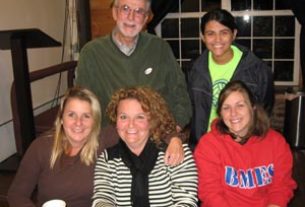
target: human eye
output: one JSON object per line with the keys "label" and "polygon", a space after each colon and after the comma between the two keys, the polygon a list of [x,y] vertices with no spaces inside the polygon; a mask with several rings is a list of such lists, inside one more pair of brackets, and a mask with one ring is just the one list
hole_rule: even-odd
{"label": "human eye", "polygon": [[224,106],[220,109],[223,111],[227,111],[231,108],[230,107],[225,105],[226,106]]}
{"label": "human eye", "polygon": [[86,119],[91,119],[92,117],[92,115],[88,113],[87,115],[87,113],[82,116]]}
{"label": "human eye", "polygon": [[142,8],[138,8],[134,10],[136,15],[141,16],[142,16],[146,15],[146,11]]}
{"label": "human eye", "polygon": [[215,33],[212,31],[207,31],[203,34],[209,37],[213,36]]}
{"label": "human eye", "polygon": [[70,111],[71,112],[68,112],[65,114],[66,116],[71,118],[75,117],[75,113]]}
{"label": "human eye", "polygon": [[122,5],[120,8],[122,12],[128,14],[130,11],[130,7],[127,5]]}
{"label": "human eye", "polygon": [[145,120],[146,118],[147,117],[143,114],[139,114],[141,115],[137,115],[136,118],[138,120]]}
{"label": "human eye", "polygon": [[128,117],[124,114],[120,114],[119,117],[120,120],[126,120],[127,118]]}
{"label": "human eye", "polygon": [[237,106],[239,108],[244,108],[245,107],[245,103],[238,103]]}
{"label": "human eye", "polygon": [[227,36],[231,34],[231,31],[229,30],[225,30],[221,31],[221,33],[223,36]]}

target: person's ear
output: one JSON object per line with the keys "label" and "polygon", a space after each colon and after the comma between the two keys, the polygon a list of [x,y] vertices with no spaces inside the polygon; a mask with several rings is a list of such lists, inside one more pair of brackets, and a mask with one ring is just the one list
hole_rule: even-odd
{"label": "person's ear", "polygon": [[233,39],[234,41],[237,35],[237,29],[234,29],[233,34]]}
{"label": "person's ear", "polygon": [[200,37],[203,42],[205,43],[205,38],[203,34],[201,33],[200,32]]}
{"label": "person's ear", "polygon": [[116,20],[117,22],[117,20],[118,16],[117,18],[118,12],[117,8],[113,5],[112,8],[112,16],[115,22]]}
{"label": "person's ear", "polygon": [[147,14],[145,18],[145,22],[146,24],[151,23],[149,22],[153,19],[154,15],[152,11],[150,9],[147,13]]}

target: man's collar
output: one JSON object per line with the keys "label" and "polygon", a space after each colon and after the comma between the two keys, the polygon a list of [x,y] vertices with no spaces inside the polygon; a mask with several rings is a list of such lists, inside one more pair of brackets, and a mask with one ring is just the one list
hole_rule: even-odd
{"label": "man's collar", "polygon": [[117,28],[115,28],[112,32],[112,38],[113,40],[116,45],[120,50],[122,52],[126,55],[129,56],[133,53],[135,49],[139,38],[139,34],[136,36],[134,41],[132,45],[127,45],[119,41],[119,40],[116,35],[117,31]]}

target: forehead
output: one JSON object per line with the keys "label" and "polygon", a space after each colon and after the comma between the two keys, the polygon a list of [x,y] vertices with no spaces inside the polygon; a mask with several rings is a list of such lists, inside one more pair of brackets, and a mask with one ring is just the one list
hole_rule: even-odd
{"label": "forehead", "polygon": [[209,31],[207,30],[212,31],[227,30],[231,31],[231,29],[226,26],[215,20],[210,20],[212,21],[207,22],[205,26],[205,31]]}
{"label": "forehead", "polygon": [[240,102],[244,101],[242,102],[247,102],[247,100],[245,96],[242,92],[238,91],[234,91],[232,92],[228,95],[224,101],[224,104],[228,104],[233,103]]}
{"label": "forehead", "polygon": [[118,108],[117,110],[119,111],[123,111],[125,112],[130,111],[134,111],[143,112],[143,110],[140,102],[136,99],[133,99],[129,98],[127,99],[126,99],[119,101]]}
{"label": "forehead", "polygon": [[67,110],[75,109],[76,110],[84,111],[88,111],[90,110],[91,112],[91,105],[87,100],[83,100],[78,98],[69,98],[66,103],[64,108],[65,112]]}
{"label": "forehead", "polygon": [[147,6],[148,2],[148,0],[117,0],[117,3],[121,5],[126,5],[138,8],[145,8]]}

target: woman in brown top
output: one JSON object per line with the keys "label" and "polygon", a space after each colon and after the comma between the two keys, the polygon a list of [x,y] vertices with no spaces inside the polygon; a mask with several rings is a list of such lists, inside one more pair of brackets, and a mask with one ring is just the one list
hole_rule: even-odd
{"label": "woman in brown top", "polygon": [[[100,132],[101,114],[99,102],[94,94],[87,89],[75,87],[67,91],[62,101],[55,124],[55,134],[49,135],[36,139],[31,145],[24,156],[14,181],[9,189],[8,196],[9,204],[13,207],[40,206],[46,201],[52,199],[61,199],[65,201],[69,207],[78,206],[90,206],[93,186],[93,173],[97,150],[99,145],[98,138]],[[36,204],[32,199],[32,192],[37,189]]]}

